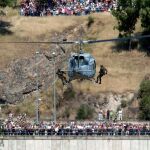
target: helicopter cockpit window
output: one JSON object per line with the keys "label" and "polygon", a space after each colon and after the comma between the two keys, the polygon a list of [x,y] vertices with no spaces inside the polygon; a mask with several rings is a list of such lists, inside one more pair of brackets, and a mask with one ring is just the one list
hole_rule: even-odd
{"label": "helicopter cockpit window", "polygon": [[87,65],[88,64],[85,58],[83,57],[85,56],[75,56],[74,59],[76,64],[80,63],[78,64],[80,65]]}
{"label": "helicopter cockpit window", "polygon": [[86,62],[84,56],[80,56],[79,59],[79,64],[82,65],[86,65]]}
{"label": "helicopter cockpit window", "polygon": [[78,56],[74,56],[75,63],[78,64]]}

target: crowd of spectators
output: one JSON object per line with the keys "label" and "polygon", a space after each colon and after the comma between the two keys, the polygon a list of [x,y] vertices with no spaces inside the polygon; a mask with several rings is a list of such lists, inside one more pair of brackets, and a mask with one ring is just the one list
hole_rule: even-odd
{"label": "crowd of spectators", "polygon": [[55,123],[53,122],[43,121],[38,124],[33,122],[34,121],[29,121],[29,119],[27,119],[26,114],[20,115],[16,118],[14,118],[13,114],[10,114],[8,118],[1,125],[1,130],[0,134],[6,136],[12,136],[16,135],[25,136],[138,136],[143,135],[150,136],[150,123],[139,123],[115,122],[102,121],[88,122],[79,122],[75,121],[65,122],[59,122]]}
{"label": "crowd of spectators", "polygon": [[111,9],[115,9],[117,6],[117,0],[47,0],[47,3],[37,3],[36,0],[22,0],[20,10],[20,15],[23,16],[49,16],[68,15],[78,15],[76,16],[91,14],[89,13],[97,12],[110,11]]}

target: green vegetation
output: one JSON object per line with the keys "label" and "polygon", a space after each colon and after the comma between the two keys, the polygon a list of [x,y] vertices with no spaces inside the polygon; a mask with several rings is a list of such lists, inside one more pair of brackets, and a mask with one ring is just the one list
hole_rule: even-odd
{"label": "green vegetation", "polygon": [[78,110],[77,113],[76,119],[80,120],[89,119],[93,118],[94,110],[95,109],[90,108],[89,105],[85,104],[82,104]]}
{"label": "green vegetation", "polygon": [[89,16],[88,19],[87,27],[90,28],[91,26],[94,22],[94,18],[91,16]]}
{"label": "green vegetation", "polygon": [[141,98],[150,96],[150,80],[145,80],[141,83],[140,88],[140,96]]}
{"label": "green vegetation", "polygon": [[121,108],[123,108],[127,107],[127,101],[123,100],[121,102]]}
{"label": "green vegetation", "polygon": [[0,0],[0,6],[3,7],[9,6],[12,7],[16,6],[17,2],[17,0]]}
{"label": "green vegetation", "polygon": [[133,32],[135,29],[135,25],[137,21],[137,19],[139,16],[139,7],[137,7],[137,3],[136,0],[118,0],[118,7],[117,9],[112,11],[112,14],[116,17],[118,24],[115,28],[118,29],[119,33],[119,37],[126,36],[130,36]]}
{"label": "green vegetation", "polygon": [[[143,28],[143,35],[148,34],[150,34],[150,1],[148,0],[118,0],[118,7],[117,9],[112,11],[113,16],[115,16],[117,20],[118,24],[118,25],[114,27],[119,31],[119,37],[125,37],[130,36],[134,33],[135,29],[135,25],[136,25],[138,19],[141,19],[141,25]],[[145,48],[148,48],[149,46],[148,38],[141,41],[143,42],[139,43]],[[124,42],[125,43],[121,42],[125,47],[125,48],[129,47],[130,41],[129,39],[128,41]]]}
{"label": "green vegetation", "polygon": [[140,12],[141,22],[141,26],[145,29],[143,30],[150,31],[150,1],[148,0],[143,0],[142,6],[140,7],[142,7]]}
{"label": "green vegetation", "polygon": [[150,120],[150,80],[146,80],[142,82],[140,86],[140,92],[139,90],[141,100],[140,101],[140,118],[146,120]]}
{"label": "green vegetation", "polygon": [[76,93],[74,89],[72,88],[74,87],[70,87],[68,88],[64,91],[63,96],[65,100],[73,100],[71,99],[75,98]]}
{"label": "green vegetation", "polygon": [[[150,1],[148,0],[144,0],[142,4],[142,7],[140,13],[141,21],[141,25],[143,28],[143,35],[147,35],[150,34]],[[140,43],[142,47],[142,48],[149,49],[150,46],[149,41],[150,39],[148,38],[140,41],[142,42]]]}
{"label": "green vegetation", "polygon": [[63,115],[63,119],[64,118],[68,119],[70,116],[70,109],[69,108],[65,108]]}

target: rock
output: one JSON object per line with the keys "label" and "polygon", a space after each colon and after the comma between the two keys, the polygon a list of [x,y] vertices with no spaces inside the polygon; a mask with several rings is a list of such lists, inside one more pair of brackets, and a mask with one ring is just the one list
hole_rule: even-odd
{"label": "rock", "polygon": [[99,107],[100,107],[98,103],[97,102],[95,106],[97,106],[95,107],[99,109]]}
{"label": "rock", "polygon": [[134,97],[134,93],[133,92],[129,92],[126,97],[127,97],[127,101],[129,101],[133,99]]}
{"label": "rock", "polygon": [[118,97],[115,93],[114,98],[115,101],[119,101]]}
{"label": "rock", "polygon": [[[14,60],[9,66],[9,67],[4,70],[1,70],[0,73],[0,89],[1,87],[0,94],[0,99],[4,100],[8,103],[12,103],[19,102],[23,101],[25,96],[24,95],[31,93],[36,90],[37,90],[37,86],[40,89],[44,90],[48,88],[49,88],[53,81],[53,70],[52,66],[53,66],[52,62],[47,60],[43,54],[39,54],[37,57],[33,56],[29,58],[21,59]],[[59,59],[56,58],[56,65],[58,60],[60,64],[60,62],[61,58],[59,56]],[[62,55],[61,53],[61,57],[65,57]],[[63,64],[62,61],[61,64]]]}

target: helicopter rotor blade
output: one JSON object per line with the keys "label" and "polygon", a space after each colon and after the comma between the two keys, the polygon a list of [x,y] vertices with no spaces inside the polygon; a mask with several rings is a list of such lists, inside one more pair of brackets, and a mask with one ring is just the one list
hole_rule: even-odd
{"label": "helicopter rotor blade", "polygon": [[120,38],[107,39],[91,40],[86,40],[70,41],[44,41],[46,42],[42,41],[30,41],[32,42],[26,41],[0,41],[0,44],[27,44],[25,43],[32,44],[58,44],[56,45],[63,44],[92,44],[96,43],[109,42],[113,42],[117,41],[115,42],[121,41],[125,41],[135,39],[137,39],[150,38],[150,35],[140,35],[142,36],[137,36],[131,37],[133,36]]}
{"label": "helicopter rotor blade", "polygon": [[115,42],[121,41],[125,41],[135,39],[141,39],[146,38],[150,38],[150,35],[145,35],[141,36],[130,37],[118,38],[110,39],[96,40],[88,40],[86,42],[86,40],[82,42],[86,44],[86,43],[89,44],[99,43],[106,42],[113,42],[117,41]]}
{"label": "helicopter rotor blade", "polygon": [[17,41],[19,42],[13,41],[15,42],[11,41],[0,41],[0,44],[27,44],[25,43],[32,44],[58,44],[56,45],[61,44],[73,44],[77,42],[75,41],[64,41],[62,42],[60,41],[61,42],[57,41],[59,42],[51,41],[44,42],[42,41],[35,41],[31,42],[27,41]]}

